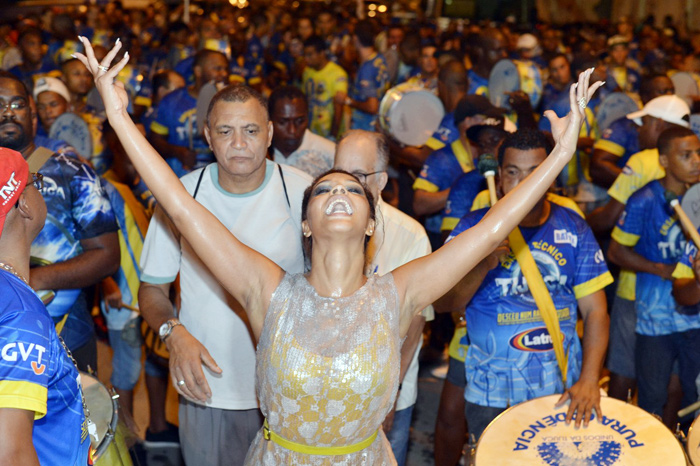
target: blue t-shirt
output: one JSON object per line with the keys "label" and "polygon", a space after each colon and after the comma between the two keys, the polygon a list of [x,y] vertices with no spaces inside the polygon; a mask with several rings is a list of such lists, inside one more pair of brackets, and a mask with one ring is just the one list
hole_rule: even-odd
{"label": "blue t-shirt", "polygon": [[[569,94],[569,85],[565,86],[564,89],[560,90],[555,87],[550,83],[547,83],[544,88],[542,98],[540,102],[539,111],[541,115],[547,110],[553,110],[560,118],[566,116],[570,109]],[[548,118],[542,116],[539,121],[539,130],[544,131],[551,132],[551,124]]]}
{"label": "blue t-shirt", "polygon": [[[564,389],[551,339],[515,257],[511,254],[487,275],[466,309],[469,348],[465,362],[467,382],[465,397],[467,401],[484,406],[503,408],[540,396],[561,393]],[[568,353],[568,384],[572,385],[579,379],[582,362],[582,349],[576,330],[578,300],[603,288],[613,281],[604,261],[602,252],[585,220],[569,209],[550,203],[551,211],[545,223],[538,227],[520,229],[551,295],[558,313],[565,351]],[[447,240],[477,224],[489,210],[482,209],[465,215]]]}
{"label": "blue t-shirt", "polygon": [[[665,199],[665,189],[658,180],[654,180],[633,194],[628,201],[624,211],[612,233],[612,239],[625,246],[633,247],[635,252],[652,262],[666,264],[677,264],[683,254],[686,242],[685,237],[675,215]],[[636,271],[636,292],[635,305],[637,312],[636,334],[656,336],[700,328],[700,317],[690,316],[676,312],[677,305],[672,296],[672,282],[654,274]]]}
{"label": "blue t-shirt", "polygon": [[[376,98],[380,101],[388,88],[389,82],[389,77],[387,65],[384,56],[377,53],[361,64],[357,73],[352,90],[351,98],[359,102],[364,102],[371,98]],[[351,129],[361,129],[369,131],[374,131],[377,118],[377,114],[369,114],[353,108],[351,119]]]}
{"label": "blue t-shirt", "polygon": [[56,465],[83,466],[87,464],[90,443],[82,405],[81,390],[78,371],[65,352],[56,334],[53,322],[42,303],[31,289],[19,279],[7,272],[0,270],[0,387],[0,407],[33,411],[35,415],[32,440],[41,465]]}
{"label": "blue t-shirt", "polygon": [[[194,169],[202,167],[215,160],[203,135],[199,135],[197,129],[196,113],[197,101],[190,94],[185,86],[166,95],[158,105],[155,118],[150,127],[151,131],[165,137],[170,144],[190,148],[198,153]],[[182,176],[187,173],[179,159],[163,154],[165,159],[178,176]]]}
{"label": "blue t-shirt", "polygon": [[473,203],[478,193],[487,188],[486,180],[478,170],[472,170],[462,175],[452,184],[443,214],[441,229],[443,231],[448,231],[453,230],[463,216],[470,212]]}
{"label": "blue t-shirt", "polygon": [[[46,203],[48,213],[44,227],[32,243],[31,252],[33,266],[41,266],[65,261],[80,255],[83,251],[80,240],[98,237],[104,234],[117,231],[118,227],[111,205],[95,172],[87,165],[67,155],[59,154],[51,156],[39,171],[43,175],[44,187],[41,193]],[[58,318],[70,312],[62,333],[69,348],[76,348],[87,342],[92,333],[93,323],[87,311],[87,305],[81,289],[37,290],[51,317]]]}
{"label": "blue t-shirt", "polygon": [[471,69],[467,71],[469,85],[467,93],[471,95],[483,95],[487,97],[489,96],[488,89],[489,79],[482,77],[472,70]]}
{"label": "blue t-shirt", "polygon": [[[698,250],[692,241],[687,241],[685,249],[673,274],[673,278],[690,278],[695,279],[695,274],[693,266],[694,258],[697,256]],[[698,315],[700,312],[700,303],[696,303],[695,305],[687,306],[679,306],[677,311],[683,314],[691,314]]]}
{"label": "blue t-shirt", "polygon": [[[424,164],[420,173],[413,186],[414,190],[420,189],[432,193],[442,191],[449,188],[463,174],[474,170],[474,163],[471,155],[458,138],[453,143],[438,150],[429,155]],[[425,229],[429,232],[440,233],[442,224],[443,211],[427,216],[425,222]]]}
{"label": "blue t-shirt", "polygon": [[608,128],[603,131],[600,139],[595,142],[594,149],[600,149],[613,154],[619,157],[616,163],[619,168],[624,167],[630,157],[634,154],[640,151],[638,126],[630,119],[623,117],[613,122]]}
{"label": "blue t-shirt", "polygon": [[454,114],[451,112],[445,114],[441,121],[440,125],[426,143],[427,146],[434,150],[440,149],[450,144],[459,139],[459,132],[454,120]]}

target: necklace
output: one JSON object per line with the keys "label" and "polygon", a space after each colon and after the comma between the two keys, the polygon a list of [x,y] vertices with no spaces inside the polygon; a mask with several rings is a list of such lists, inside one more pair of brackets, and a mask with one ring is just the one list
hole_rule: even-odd
{"label": "necklace", "polygon": [[12,265],[1,262],[0,263],[0,268],[1,268],[12,274],[22,280],[25,284],[29,285],[29,284],[28,280],[18,273]]}
{"label": "necklace", "polygon": [[[82,386],[81,385],[80,390],[81,401],[84,417],[87,429],[87,433],[91,436],[97,436],[96,427],[90,417],[90,412],[88,407],[86,401]],[[80,374],[77,363],[61,336],[57,336],[66,354],[71,361],[78,372]],[[92,447],[90,447],[91,452],[92,454]]]}

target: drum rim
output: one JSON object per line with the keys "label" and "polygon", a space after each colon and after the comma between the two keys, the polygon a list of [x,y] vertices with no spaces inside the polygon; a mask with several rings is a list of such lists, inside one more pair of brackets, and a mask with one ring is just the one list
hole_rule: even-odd
{"label": "drum rim", "polygon": [[[100,440],[99,444],[94,447],[93,454],[94,459],[97,460],[102,456],[114,439],[118,422],[118,413],[119,409],[118,400],[102,382],[94,375],[83,371],[79,371],[81,379],[81,391],[84,388],[83,377],[86,377],[92,381],[91,385],[97,385],[106,392],[110,399],[112,406],[112,414],[106,430],[104,434]],[[92,447],[92,437],[89,435],[90,442]]]}
{"label": "drum rim", "polygon": [[[474,448],[473,461],[474,459],[474,466],[480,466],[476,461],[477,459],[478,450],[486,433],[500,418],[504,416],[512,410],[520,406],[525,403],[531,402],[548,398],[554,399],[561,396],[561,394],[551,394],[533,398],[509,407],[492,420],[483,431]],[[686,466],[691,466],[691,464],[686,450],[681,443],[675,436],[673,432],[668,429],[659,419],[643,410],[639,407],[618,399],[608,397],[604,397],[605,399],[613,402],[613,404],[630,405],[645,412],[648,416],[656,421],[660,426],[668,431],[678,442],[678,446],[686,460]],[[603,397],[601,397],[602,402]]]}
{"label": "drum rim", "polygon": [[[696,455],[691,455],[690,448],[690,441],[692,437],[695,441],[695,437],[697,437],[698,444],[695,448],[696,451],[700,446],[700,416],[693,421],[693,423],[689,429],[687,438],[686,443],[686,453],[688,457],[689,464],[696,466],[700,466],[700,461],[696,463],[692,460],[695,459],[700,460],[700,453]],[[698,424],[696,429],[696,424]]]}
{"label": "drum rim", "polygon": [[[442,100],[435,94],[429,90],[417,84],[405,82],[392,87],[385,93],[380,102],[378,113],[377,113],[379,125],[384,132],[398,142],[409,145],[404,141],[399,140],[396,135],[391,132],[391,126],[387,124],[391,119],[389,115],[394,107],[401,99],[397,99],[396,96],[406,94],[409,92],[419,92],[424,93],[429,96],[433,101],[437,103],[442,110],[441,121],[447,113],[445,110]],[[436,130],[441,126],[439,121]],[[430,137],[429,135],[426,142]]]}
{"label": "drum rim", "polygon": [[[700,182],[691,185],[683,196],[680,203],[682,208],[688,213],[686,201],[688,195],[692,190],[694,195],[696,199],[700,201]],[[696,225],[695,224],[696,228],[700,228],[700,225]],[[692,222],[693,218],[689,215],[688,215]],[[697,191],[697,194],[694,192]]]}

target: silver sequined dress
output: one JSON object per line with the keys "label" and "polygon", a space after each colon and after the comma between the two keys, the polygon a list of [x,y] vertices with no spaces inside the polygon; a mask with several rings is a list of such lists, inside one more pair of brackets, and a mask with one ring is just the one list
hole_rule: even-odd
{"label": "silver sequined dress", "polygon": [[[265,320],[256,355],[256,386],[262,412],[268,420],[270,430],[286,439],[300,444],[327,447],[352,445],[370,437],[380,426],[393,404],[398,388],[400,349],[399,324],[399,301],[392,274],[369,278],[365,285],[351,296],[337,299],[320,297],[304,276],[286,274],[273,296]],[[396,464],[389,444],[382,430],[371,445],[360,452],[333,456],[309,455],[288,450],[264,438],[261,431],[257,435],[246,457],[245,465],[356,465],[379,466]]]}

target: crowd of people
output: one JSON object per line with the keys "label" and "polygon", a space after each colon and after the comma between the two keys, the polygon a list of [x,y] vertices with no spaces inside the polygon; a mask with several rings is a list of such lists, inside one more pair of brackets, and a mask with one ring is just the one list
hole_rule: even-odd
{"label": "crowd of people", "polygon": [[[0,347],[0,426],[22,425],[1,449],[26,464],[72,458],[68,464],[86,464],[90,426],[76,373],[97,370],[97,339],[102,336],[113,349],[111,382],[126,413],[133,413],[133,388],[145,371],[150,416],[144,446],[178,446],[187,465],[322,463],[330,454],[345,464],[406,464],[419,364],[445,364],[446,372],[435,429],[435,464],[457,465],[470,437],[473,442],[504,409],[543,395],[560,394],[569,419],[584,425],[600,410],[600,383],[606,370],[608,396],[624,400],[636,393],[639,407],[662,418],[670,429],[690,427],[694,417],[677,418],[678,410],[697,401],[700,366],[700,262],[696,248],[669,205],[700,181],[700,121],[700,33],[687,35],[667,21],[661,29],[652,21],[526,27],[511,23],[393,19],[375,9],[298,10],[205,5],[186,12],[159,4],[132,11],[112,2],[97,8],[51,9],[0,25],[0,295]],[[406,144],[383,119],[382,98],[398,84],[404,92],[428,92],[438,97],[445,112],[437,130],[420,146]],[[180,394],[178,427],[165,418],[165,400],[170,384]],[[49,439],[57,430],[77,427],[73,448],[54,449]],[[517,70],[519,85],[501,94],[504,65]],[[497,176],[490,191],[486,166]]]}

